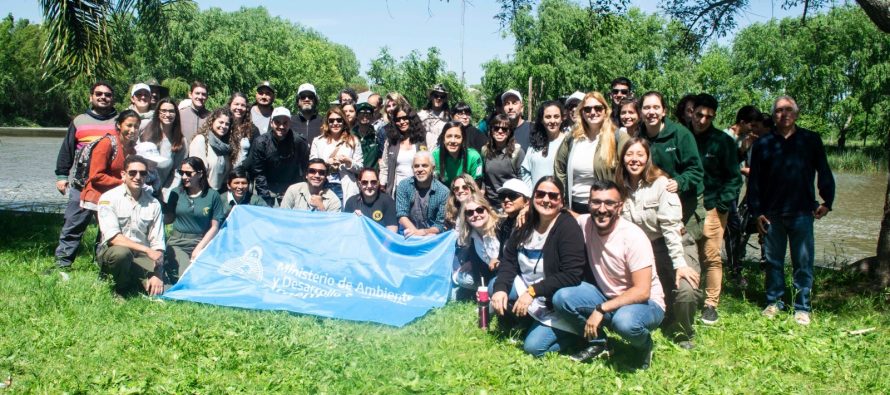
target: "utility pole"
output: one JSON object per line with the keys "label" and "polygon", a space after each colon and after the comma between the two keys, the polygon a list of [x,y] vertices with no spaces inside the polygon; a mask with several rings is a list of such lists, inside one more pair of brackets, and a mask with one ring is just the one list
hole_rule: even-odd
{"label": "utility pole", "polygon": [[464,61],[464,46],[465,24],[465,16],[466,0],[461,0],[461,21],[460,44],[460,52],[461,74],[461,84],[465,86],[466,84],[465,80]]}

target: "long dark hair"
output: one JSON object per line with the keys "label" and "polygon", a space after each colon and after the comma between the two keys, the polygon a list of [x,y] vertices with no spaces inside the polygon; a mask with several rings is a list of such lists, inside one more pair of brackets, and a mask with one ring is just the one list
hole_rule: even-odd
{"label": "long dark hair", "polygon": [[[534,206],[534,193],[542,183],[549,182],[555,185],[559,191],[560,195],[558,201],[562,202],[566,193],[563,184],[555,177],[550,175],[540,178],[532,190],[532,199],[531,206],[527,212],[525,221],[521,227],[515,231],[513,233],[512,237],[516,238],[515,241],[517,245],[529,237],[540,222],[541,221],[540,216]],[[563,207],[562,212],[565,208]]]}
{"label": "long dark hair", "polygon": [[514,136],[515,128],[515,121],[510,120],[505,114],[498,114],[492,117],[492,121],[488,126],[488,133],[489,139],[483,149],[485,159],[493,159],[501,150],[496,147],[496,142],[493,135],[494,126],[501,126],[505,125],[508,129],[508,134],[503,151],[508,157],[512,158],[515,148],[515,140]]}
{"label": "long dark hair", "polygon": [[[674,109],[674,113],[673,114],[676,122],[681,124],[690,129],[691,129],[690,125],[685,118],[685,112],[686,104],[695,100],[697,96],[694,94],[687,94],[682,97],[677,103]],[[659,94],[662,102],[662,106],[666,108],[667,107],[664,101],[664,97]]]}
{"label": "long dark hair", "polygon": [[530,145],[532,149],[541,150],[543,158],[548,156],[549,138],[548,132],[544,124],[544,110],[550,107],[555,107],[559,109],[561,118],[564,114],[565,110],[562,104],[556,100],[551,100],[543,103],[538,109],[536,115],[534,126],[530,135]]}
{"label": "long dark hair", "polygon": [[202,159],[192,156],[191,157],[185,158],[180,165],[178,170],[181,170],[183,165],[188,165],[196,172],[200,172],[202,175],[202,193],[209,188],[208,173],[205,165]]}
{"label": "long dark hair", "polygon": [[180,113],[177,103],[171,98],[167,97],[159,100],[156,105],[149,125],[145,131],[151,136],[149,140],[159,146],[163,136],[163,132],[161,128],[160,113],[160,107],[164,104],[171,104],[175,112],[175,118],[173,123],[170,142],[172,151],[177,152],[184,148],[184,138],[180,126]]}
{"label": "long dark hair", "polygon": [[466,129],[460,121],[449,121],[445,123],[437,140],[437,144],[439,148],[439,161],[436,165],[439,170],[439,180],[444,183],[446,164],[447,157],[450,157],[444,145],[444,142],[446,131],[455,128],[459,128],[462,138],[461,144],[458,150],[457,156],[462,162],[462,170],[457,174],[467,173],[468,169],[468,146],[466,133]]}
{"label": "long dark hair", "polygon": [[250,103],[246,95],[240,92],[235,92],[230,97],[225,106],[231,113],[231,105],[235,98],[241,97],[245,100],[246,110],[244,115],[239,122],[232,115],[231,120],[229,145],[232,149],[230,158],[233,163],[238,158],[241,148],[241,138],[253,139],[255,127],[252,121]]}
{"label": "long dark hair", "polygon": [[[139,114],[135,111],[131,109],[127,109],[119,113],[115,120],[115,127],[118,132],[120,132],[120,126],[126,119],[130,118],[134,118],[138,121],[141,121]],[[132,137],[140,132],[137,130],[127,137],[123,148],[126,156],[134,153],[136,139]],[[124,136],[120,134],[122,140]]]}
{"label": "long dark hair", "polygon": [[426,131],[415,110],[409,104],[399,104],[394,110],[392,114],[392,118],[385,128],[387,137],[391,146],[397,144],[402,140],[402,136],[395,122],[396,115],[400,112],[404,112],[409,118],[409,128],[407,132],[409,140],[413,144],[425,143],[425,138]]}

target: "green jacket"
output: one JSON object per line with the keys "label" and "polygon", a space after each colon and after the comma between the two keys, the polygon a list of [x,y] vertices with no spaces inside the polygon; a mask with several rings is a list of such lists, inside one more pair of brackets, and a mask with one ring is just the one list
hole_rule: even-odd
{"label": "green jacket", "polygon": [[738,196],[743,181],[740,172],[738,162],[738,154],[735,143],[728,135],[712,126],[709,130],[695,135],[696,142],[704,171],[704,206],[707,211],[716,208],[721,213],[728,212]]}
{"label": "green jacket", "polygon": [[678,193],[680,197],[683,210],[683,222],[686,223],[697,207],[697,198],[704,190],[703,179],[704,173],[695,139],[691,132],[683,126],[664,118],[665,127],[658,135],[651,137],[643,130],[641,134],[650,142],[652,159],[654,164],[663,170],[674,180],[678,183]]}
{"label": "green jacket", "polygon": [[[562,143],[557,151],[554,161],[554,176],[561,181],[566,191],[564,198],[564,202],[569,208],[571,205],[571,195],[573,180],[573,171],[570,158],[573,145],[576,139],[569,134],[564,138]],[[601,159],[600,155],[603,145],[597,145],[594,155],[593,161],[595,177],[602,180],[606,180],[615,181],[615,173],[617,166],[621,164],[622,160],[619,156],[621,151],[630,138],[624,131],[617,133],[616,150],[616,166],[610,166]]]}
{"label": "green jacket", "polygon": [[381,156],[382,148],[379,143],[377,138],[377,134],[373,127],[369,127],[369,129],[363,138],[359,131],[359,125],[353,128],[351,133],[359,140],[362,148],[363,160],[363,167],[372,168],[376,170],[380,167],[378,162]]}

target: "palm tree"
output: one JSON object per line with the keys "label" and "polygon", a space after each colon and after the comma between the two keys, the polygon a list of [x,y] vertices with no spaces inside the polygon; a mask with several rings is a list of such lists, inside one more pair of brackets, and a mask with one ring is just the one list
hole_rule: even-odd
{"label": "palm tree", "polygon": [[39,0],[48,36],[44,47],[42,61],[46,74],[61,77],[63,81],[68,82],[77,78],[93,78],[106,75],[117,68],[119,64],[117,55],[122,45],[121,38],[130,36],[127,32],[134,28],[144,29],[162,40],[166,35],[166,27],[171,18],[175,3],[192,3],[188,0]]}

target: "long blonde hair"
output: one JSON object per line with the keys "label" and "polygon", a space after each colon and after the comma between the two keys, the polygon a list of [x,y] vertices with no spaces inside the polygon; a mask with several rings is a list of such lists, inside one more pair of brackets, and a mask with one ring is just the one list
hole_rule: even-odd
{"label": "long blonde hair", "polygon": [[[482,229],[480,236],[496,236],[497,228],[500,218],[485,198],[477,194],[473,194],[468,201],[461,206],[461,210],[471,201],[484,208],[488,214],[488,218]],[[465,246],[469,244],[472,227],[467,221],[466,215],[462,212],[460,212],[458,216],[456,228],[458,235],[458,245]]]}
{"label": "long blonde hair", "polygon": [[454,228],[460,215],[461,204],[454,193],[453,189],[457,180],[463,180],[465,184],[470,189],[471,195],[482,197],[483,193],[478,186],[472,176],[465,173],[462,173],[455,178],[451,183],[448,198],[446,199],[445,210],[445,227],[448,229]]}
{"label": "long blonde hair", "polygon": [[618,156],[615,138],[615,133],[616,127],[613,123],[611,117],[612,110],[604,96],[599,92],[589,92],[584,97],[576,110],[578,114],[578,119],[572,132],[572,137],[576,140],[588,134],[589,127],[583,115],[583,105],[590,99],[594,99],[604,106],[604,120],[599,132],[599,144],[600,158],[605,164],[611,168],[617,167],[618,163]]}

